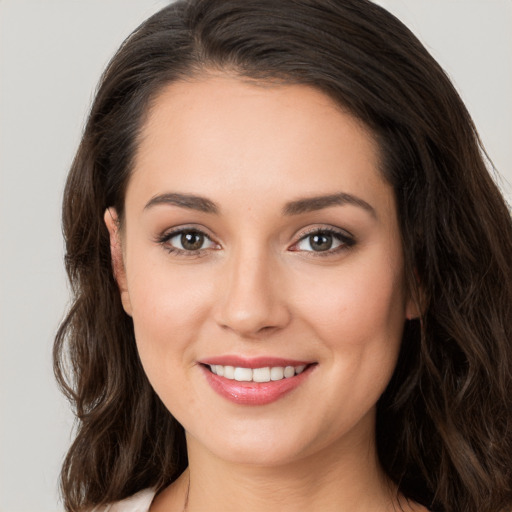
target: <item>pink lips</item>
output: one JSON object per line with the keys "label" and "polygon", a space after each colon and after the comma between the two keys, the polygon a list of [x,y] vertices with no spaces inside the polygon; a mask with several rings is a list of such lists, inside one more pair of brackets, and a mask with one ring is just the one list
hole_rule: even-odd
{"label": "pink lips", "polygon": [[[237,356],[222,356],[205,359],[201,361],[201,368],[209,385],[220,395],[236,404],[245,405],[264,405],[274,402],[299,386],[308,378],[314,366],[311,362],[277,358],[261,357],[248,359]],[[284,378],[280,380],[261,383],[253,382],[240,382],[222,377],[211,372],[207,365],[218,365],[251,368],[298,366],[306,365],[306,369],[301,373],[292,377]]]}
{"label": "pink lips", "polygon": [[206,365],[218,365],[251,368],[275,367],[298,366],[311,364],[311,361],[303,361],[271,357],[264,357],[246,358],[235,355],[228,355],[224,356],[214,357],[202,360],[200,362]]}

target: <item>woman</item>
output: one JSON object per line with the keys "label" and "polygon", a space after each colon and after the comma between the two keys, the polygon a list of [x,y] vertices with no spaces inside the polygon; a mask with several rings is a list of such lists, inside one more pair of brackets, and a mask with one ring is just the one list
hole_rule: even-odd
{"label": "woman", "polygon": [[66,188],[63,213],[67,266],[75,301],[57,336],[55,350],[56,377],[76,407],[79,429],[64,464],[61,481],[66,510],[142,510],[147,511],[266,510],[506,512],[512,508],[511,367],[512,229],[509,211],[487,171],[476,131],[462,102],[442,70],[411,33],[389,13],[365,0],[194,0],[172,4],[148,20],[126,40],[104,74]]}

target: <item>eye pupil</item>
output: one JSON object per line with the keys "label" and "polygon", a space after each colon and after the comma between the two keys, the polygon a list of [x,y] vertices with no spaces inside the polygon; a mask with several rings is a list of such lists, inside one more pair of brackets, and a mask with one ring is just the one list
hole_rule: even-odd
{"label": "eye pupil", "polygon": [[197,232],[186,232],[181,235],[181,243],[182,247],[186,250],[199,250],[202,246],[204,242],[204,235]]}
{"label": "eye pupil", "polygon": [[316,251],[325,251],[329,250],[332,246],[333,242],[333,236],[329,234],[320,234],[318,233],[310,236],[310,244],[312,249]]}

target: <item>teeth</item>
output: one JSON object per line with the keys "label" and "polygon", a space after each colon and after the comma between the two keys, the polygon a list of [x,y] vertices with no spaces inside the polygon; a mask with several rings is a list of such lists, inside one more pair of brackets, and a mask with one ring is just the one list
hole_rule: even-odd
{"label": "teeth", "polygon": [[295,368],[292,366],[286,366],[284,370],[284,377],[287,378],[293,377],[295,374]]}
{"label": "teeth", "polygon": [[264,368],[257,368],[252,370],[252,380],[255,382],[269,382],[271,377],[270,369],[271,368],[268,367]]}
{"label": "teeth", "polygon": [[[224,374],[223,376],[228,379],[233,380],[234,378],[234,372],[235,368],[232,366],[224,366]],[[219,367],[222,365],[217,365],[217,372],[219,371]]]}
{"label": "teeth", "polygon": [[236,367],[234,371],[234,380],[239,381],[248,381],[246,382],[252,381],[253,377],[253,373],[252,369],[240,367]]}
{"label": "teeth", "polygon": [[270,371],[270,376],[272,381],[275,381],[280,380],[284,378],[284,368],[282,367],[272,367]]}
{"label": "teeth", "polygon": [[210,369],[214,374],[225,377],[225,378],[242,382],[256,382],[261,383],[281,380],[284,378],[290,378],[303,372],[307,365],[301,365],[296,367],[292,366],[280,367],[265,367],[252,369],[248,368],[218,365],[210,365]]}

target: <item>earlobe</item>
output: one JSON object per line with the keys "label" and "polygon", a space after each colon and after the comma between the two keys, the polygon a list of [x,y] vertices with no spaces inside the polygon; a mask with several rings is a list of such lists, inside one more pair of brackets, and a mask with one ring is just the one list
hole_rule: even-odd
{"label": "earlobe", "polygon": [[420,318],[421,314],[420,306],[419,305],[416,301],[411,298],[407,301],[407,302],[405,315],[407,320],[412,320]]}
{"label": "earlobe", "polygon": [[110,234],[110,248],[113,274],[118,286],[123,307],[125,311],[128,315],[132,316],[132,309],[127,284],[126,274],[123,256],[121,238],[117,213],[114,208],[106,208],[104,215],[104,221]]}

